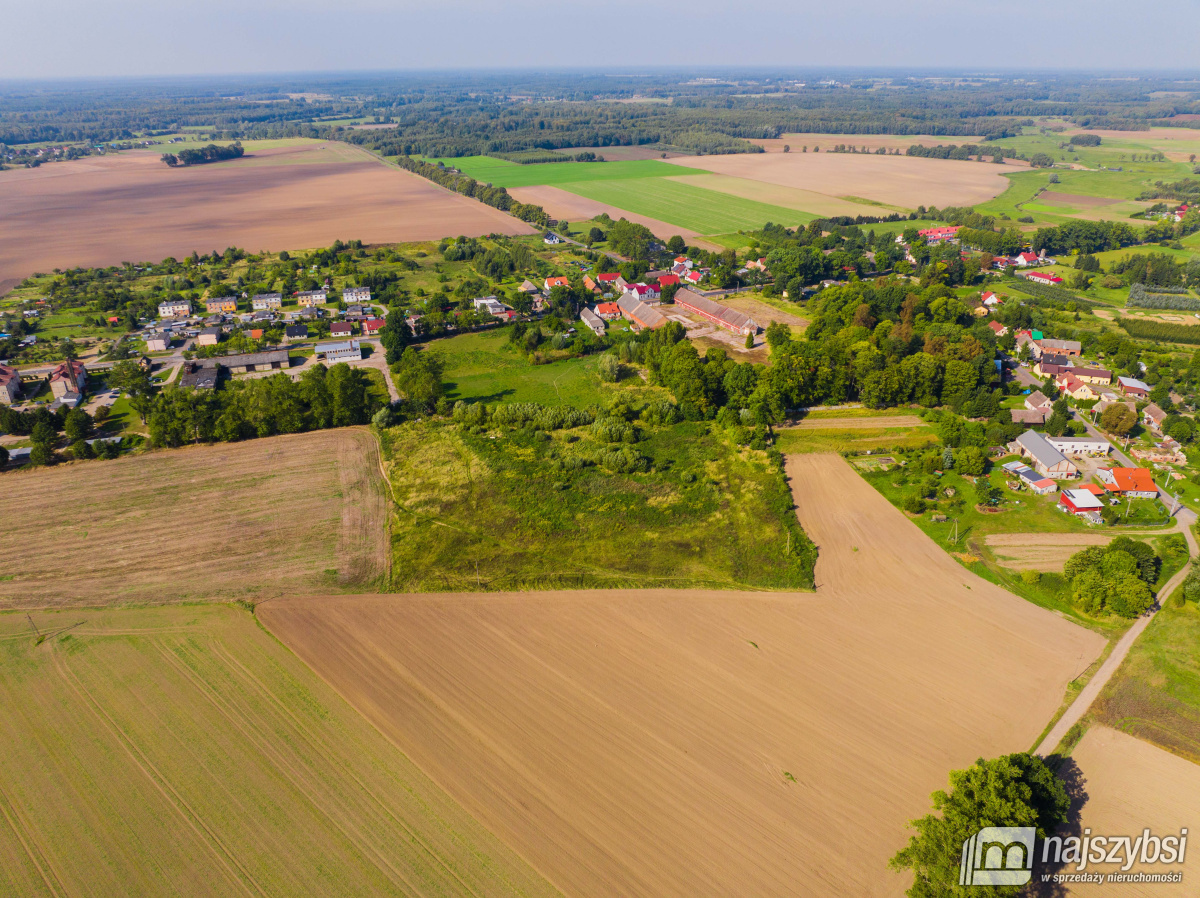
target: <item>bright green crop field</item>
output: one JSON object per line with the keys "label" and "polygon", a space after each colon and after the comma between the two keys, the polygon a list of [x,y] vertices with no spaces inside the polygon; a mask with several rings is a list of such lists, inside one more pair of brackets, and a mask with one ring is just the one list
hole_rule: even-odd
{"label": "bright green crop field", "polygon": [[754,201],[661,178],[590,181],[561,183],[556,186],[573,193],[686,228],[701,234],[717,234],[757,229],[770,222],[792,226],[809,222],[815,218],[813,214]]}
{"label": "bright green crop field", "polygon": [[569,182],[640,179],[698,174],[698,170],[674,165],[656,160],[645,160],[581,163],[572,162],[529,164],[524,165],[486,156],[475,156],[440,160],[450,167],[454,167],[478,181],[506,188],[544,185],[561,186]]}

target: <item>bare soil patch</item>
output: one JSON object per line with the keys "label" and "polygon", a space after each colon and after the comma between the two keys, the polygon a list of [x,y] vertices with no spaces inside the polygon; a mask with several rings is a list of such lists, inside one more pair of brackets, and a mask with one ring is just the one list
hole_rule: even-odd
{"label": "bare soil patch", "polygon": [[689,245],[697,245],[719,252],[723,247],[705,240],[698,233],[679,226],[627,211],[611,205],[592,200],[553,186],[510,187],[508,193],[518,201],[542,206],[551,217],[571,221],[587,221],[605,212],[616,221],[622,218],[643,225],[660,238],[667,239],[675,235],[682,236]]}
{"label": "bare soil patch", "polygon": [[1060,205],[1076,207],[1085,209],[1113,205],[1115,201],[1110,197],[1101,197],[1081,195],[1048,191],[1039,194],[1038,202],[1054,205]]}
{"label": "bare soil patch", "polygon": [[1005,190],[1010,184],[1001,174],[1006,168],[985,163],[909,157],[791,152],[678,158],[673,164],[839,197],[856,196],[911,209],[921,205],[969,205],[989,200]]}
{"label": "bare soil patch", "polygon": [[908,838],[907,821],[927,811],[930,792],[945,785],[946,771],[998,753],[1026,749],[1061,702],[1066,684],[1100,652],[1103,639],[984,582],[960,568],[837,456],[790,458],[788,468],[803,524],[821,548],[817,594],[614,591],[485,595],[426,595],[276,599],[259,606],[260,619],[481,821],[560,888],[573,894],[795,894],[799,882],[811,894],[901,895],[907,880],[888,871],[885,862]]}
{"label": "bare soil patch", "polygon": [[2,479],[9,507],[21,512],[0,517],[0,609],[236,599],[337,586],[363,588],[382,582],[388,563],[387,503],[376,438],[364,428],[346,428],[227,444],[162,451],[110,461],[94,461],[5,475]]}
{"label": "bare soil patch", "polygon": [[360,239],[370,243],[428,240],[444,236],[533,233],[528,225],[474,200],[457,195],[411,173],[387,166],[362,150],[315,141],[310,145],[251,150],[249,159],[172,170],[161,162],[158,153],[133,152],[0,173],[0,293],[30,273],[74,266],[100,266],[175,257],[237,245],[250,251],[311,248],[330,244],[337,239]]}
{"label": "bare soil patch", "polygon": [[[1080,824],[1096,835],[1140,836],[1147,827],[1154,836],[1179,835],[1182,827],[1194,831],[1196,810],[1200,805],[1200,766],[1138,739],[1105,726],[1092,725],[1072,754],[1082,779],[1087,798],[1080,812]],[[1071,884],[1069,895],[1111,895],[1117,888],[1131,896],[1195,895],[1195,870],[1197,863],[1189,850],[1182,883]],[[1130,870],[1161,873],[1180,869],[1180,865],[1136,863]],[[1120,864],[1089,864],[1087,870],[1108,873],[1120,871]],[[1073,872],[1073,865],[1062,872]]]}

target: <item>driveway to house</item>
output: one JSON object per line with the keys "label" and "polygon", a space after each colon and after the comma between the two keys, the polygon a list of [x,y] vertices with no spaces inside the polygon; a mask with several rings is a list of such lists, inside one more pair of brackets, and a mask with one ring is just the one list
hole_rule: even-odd
{"label": "driveway to house", "polygon": [[1044,757],[1053,752],[1073,725],[1081,720],[1128,654],[1130,649],[1161,607],[1161,605],[1186,578],[1198,553],[1197,543],[1191,530],[1197,519],[1196,514],[1187,509],[1180,509],[1178,515],[1189,550],[1190,561],[1157,593],[1156,603],[1149,612],[1138,618],[1118,642],[1107,659],[1035,750],[1035,753]]}

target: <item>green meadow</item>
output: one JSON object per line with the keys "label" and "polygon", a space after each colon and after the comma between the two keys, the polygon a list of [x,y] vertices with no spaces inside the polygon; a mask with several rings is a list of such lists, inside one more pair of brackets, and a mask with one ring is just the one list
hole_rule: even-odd
{"label": "green meadow", "polygon": [[476,156],[428,161],[440,161],[479,181],[505,188],[548,185],[561,187],[567,182],[642,179],[696,174],[697,170],[654,160],[621,161],[584,163],[576,162],[521,164],[485,156]]}

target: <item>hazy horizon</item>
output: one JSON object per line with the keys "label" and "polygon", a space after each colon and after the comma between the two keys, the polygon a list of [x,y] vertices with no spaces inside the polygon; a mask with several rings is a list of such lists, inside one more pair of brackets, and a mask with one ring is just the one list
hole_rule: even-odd
{"label": "hazy horizon", "polygon": [[1001,9],[964,8],[917,0],[902,7],[877,0],[849,0],[833,8],[808,1],[768,0],[746,16],[715,0],[697,0],[682,11],[675,5],[615,0],[599,7],[547,8],[530,0],[515,0],[501,7],[476,0],[448,0],[434,7],[408,1],[348,0],[334,9],[313,0],[258,0],[252,4],[221,0],[190,7],[166,7],[143,0],[119,0],[100,6],[75,0],[48,0],[3,11],[7,51],[0,59],[0,79],[66,79],[518,69],[574,69],[626,71],[642,68],[812,67],[918,69],[1136,71],[1197,70],[1194,48],[1200,35],[1200,17],[1188,0],[1169,0],[1131,15],[1129,5],[1110,0],[1060,2],[1048,18],[1045,4],[1018,2]]}

